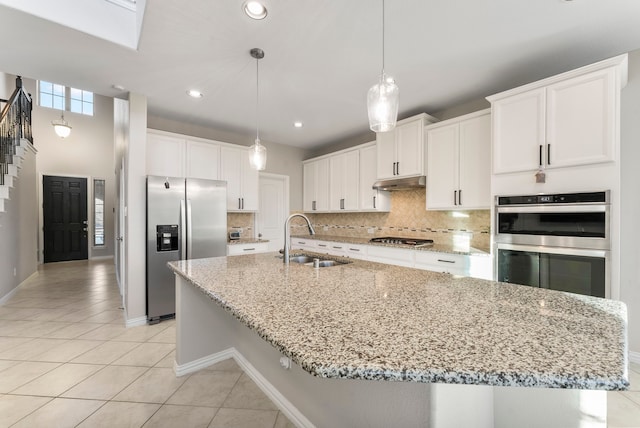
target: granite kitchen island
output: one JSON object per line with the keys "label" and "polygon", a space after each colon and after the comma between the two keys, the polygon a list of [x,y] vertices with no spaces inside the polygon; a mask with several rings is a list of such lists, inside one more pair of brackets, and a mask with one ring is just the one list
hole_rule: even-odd
{"label": "granite kitchen island", "polygon": [[606,391],[628,388],[627,367],[626,306],[620,302],[356,260],[349,264],[320,268],[294,263],[285,266],[275,253],[171,262],[170,266],[177,274],[177,331],[176,374],[188,373],[232,356],[296,424],[314,426],[460,426],[516,426],[523,420],[530,426],[578,426],[584,418],[598,426],[605,426]]}

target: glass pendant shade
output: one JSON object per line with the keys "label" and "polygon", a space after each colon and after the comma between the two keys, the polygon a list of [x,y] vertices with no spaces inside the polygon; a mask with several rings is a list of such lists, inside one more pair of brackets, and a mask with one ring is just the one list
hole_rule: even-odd
{"label": "glass pendant shade", "polygon": [[369,90],[367,96],[367,106],[370,129],[375,132],[386,132],[394,129],[396,124],[399,102],[399,89],[392,77],[388,76],[383,73],[380,77],[379,82],[373,85]]}
{"label": "glass pendant shade", "polygon": [[64,116],[62,115],[61,114],[61,119],[53,121],[52,122],[53,127],[54,125],[54,130],[58,136],[64,139],[65,138],[69,136],[71,132],[71,126],[69,126],[68,122],[64,120]]}
{"label": "glass pendant shade", "polygon": [[261,144],[259,138],[256,138],[255,142],[249,149],[249,161],[252,168],[261,171],[266,168],[267,152],[265,146]]}

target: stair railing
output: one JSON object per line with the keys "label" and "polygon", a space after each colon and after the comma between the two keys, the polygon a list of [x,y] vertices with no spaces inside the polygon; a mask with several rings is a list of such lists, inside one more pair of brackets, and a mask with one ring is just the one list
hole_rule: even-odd
{"label": "stair railing", "polygon": [[16,79],[16,88],[9,100],[0,100],[2,102],[6,103],[0,114],[0,185],[4,184],[5,176],[9,171],[9,165],[13,163],[13,158],[16,153],[16,147],[20,145],[20,139],[26,139],[33,143],[31,122],[32,102],[31,96],[24,90],[21,77],[19,75]]}

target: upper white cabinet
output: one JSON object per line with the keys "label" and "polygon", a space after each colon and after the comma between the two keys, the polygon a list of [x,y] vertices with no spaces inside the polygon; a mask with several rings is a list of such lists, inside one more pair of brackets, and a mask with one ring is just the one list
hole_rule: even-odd
{"label": "upper white cabinet", "polygon": [[360,169],[359,185],[360,202],[359,209],[365,211],[390,211],[390,192],[373,189],[372,187],[377,179],[377,151],[375,142],[361,146],[359,151]]}
{"label": "upper white cabinet", "polygon": [[321,159],[306,161],[303,164],[303,211],[329,211],[329,161],[326,157]]}
{"label": "upper white cabinet", "polygon": [[491,204],[490,182],[491,138],[490,110],[484,110],[427,127],[427,175],[426,208],[430,210],[473,209],[489,209]]}
{"label": "upper white cabinet", "polygon": [[258,176],[258,172],[250,166],[248,153],[248,149],[243,147],[238,148],[226,146],[220,147],[220,179],[227,181],[227,207],[228,211],[258,211],[258,197],[259,191]]}
{"label": "upper white cabinet", "polygon": [[359,150],[351,150],[329,157],[329,208],[331,211],[352,210],[357,210],[359,207]]}
{"label": "upper white cabinet", "polygon": [[376,134],[377,156],[377,178],[382,179],[408,177],[424,175],[424,126],[438,120],[426,114],[421,114],[397,122],[395,129],[391,131]]}
{"label": "upper white cabinet", "polygon": [[146,173],[149,175],[154,175],[172,177],[185,177],[185,139],[177,136],[173,136],[148,132],[147,135],[146,158]]}
{"label": "upper white cabinet", "polygon": [[220,176],[219,170],[220,160],[220,145],[196,141],[186,140],[186,176],[192,178],[217,180]]}
{"label": "upper white cabinet", "polygon": [[623,55],[486,98],[491,102],[493,142],[493,170],[495,174],[535,170],[539,168],[556,168],[616,161],[616,149],[619,136],[619,115],[620,89],[626,82],[627,56]]}

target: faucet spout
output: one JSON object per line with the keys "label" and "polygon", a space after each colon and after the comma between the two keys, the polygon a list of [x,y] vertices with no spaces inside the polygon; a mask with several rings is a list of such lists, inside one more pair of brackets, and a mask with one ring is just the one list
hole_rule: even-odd
{"label": "faucet spout", "polygon": [[310,236],[311,235],[315,235],[315,231],[309,219],[303,214],[296,213],[291,215],[286,219],[285,224],[285,230],[283,258],[283,262],[288,265],[289,261],[289,254],[291,246],[290,239],[291,241],[290,234],[290,223],[293,218],[297,217],[301,217],[306,221]]}

